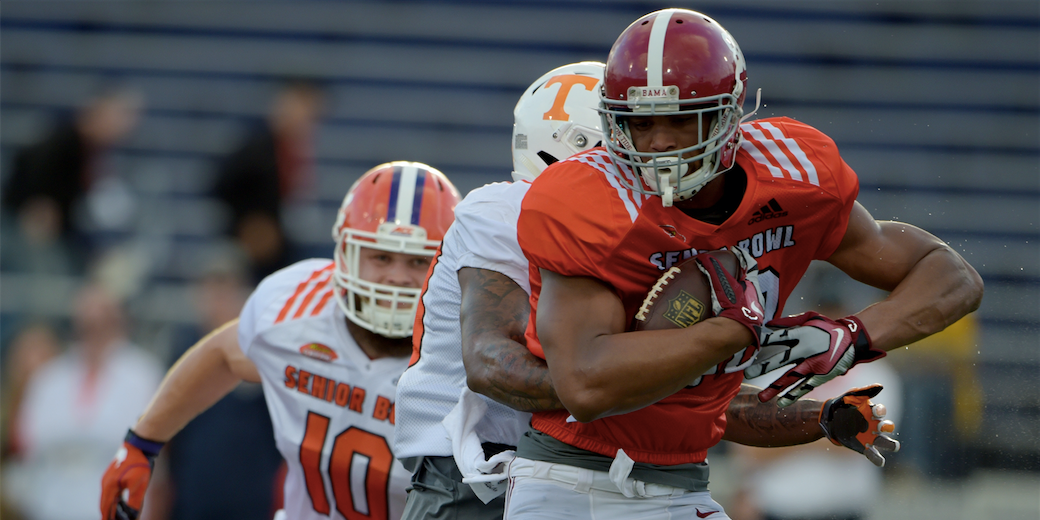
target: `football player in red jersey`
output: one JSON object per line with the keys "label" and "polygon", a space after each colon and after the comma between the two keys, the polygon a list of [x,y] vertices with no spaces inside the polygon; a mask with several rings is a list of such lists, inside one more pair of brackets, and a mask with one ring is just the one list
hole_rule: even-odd
{"label": "football player in red jersey", "polygon": [[[785,117],[745,121],[746,65],[737,43],[718,23],[701,13],[669,8],[639,18],[619,36],[608,57],[600,104],[605,147],[584,152],[546,168],[525,197],[518,223],[518,241],[531,265],[531,316],[526,334],[528,349],[546,360],[554,388],[566,410],[536,412],[511,465],[506,518],[545,517],[590,518],[593,511],[623,518],[679,517],[727,518],[707,492],[707,449],[717,443],[725,430],[727,405],[738,391],[743,375],[795,365],[757,397],[787,406],[812,388],[886,352],[936,332],[979,306],[983,282],[967,262],[939,239],[909,224],[876,221],[857,201],[858,180],[830,138],[813,128]],[[684,329],[626,332],[647,290],[665,269],[700,252],[736,246],[752,259],[738,276],[758,284],[714,285],[716,317]],[[841,320],[812,314],[774,320],[812,260],[826,260],[859,281],[891,292],[886,299]]]}
{"label": "football player in red jersey", "polygon": [[331,231],[336,244],[333,259],[307,259],[270,274],[251,295],[239,317],[204,337],[175,363],[103,476],[100,503],[102,520],[134,519],[140,513],[154,462],[164,443],[243,381],[262,383],[277,445],[287,464],[283,509],[274,517],[319,520],[332,516],[395,520],[402,515],[410,473],[395,458],[389,444],[393,441],[395,388],[411,352],[411,335],[421,287],[433,257],[453,217],[460,195],[443,173],[422,163],[399,161],[378,165],[361,176],[346,195]]}
{"label": "football player in red jersey", "polygon": [[[504,516],[505,467],[531,416],[523,412],[563,408],[552,389],[544,360],[536,357],[521,343],[530,309],[527,285],[529,266],[516,240],[516,223],[524,194],[547,165],[597,146],[601,130],[597,111],[604,64],[582,61],[553,69],[534,81],[520,98],[514,110],[513,153],[514,183],[494,183],[471,191],[455,210],[455,220],[447,233],[425,283],[414,330],[415,348],[410,366],[403,374],[398,385],[394,452],[407,466],[416,468],[402,519],[457,518],[494,520]],[[777,446],[806,443],[824,437],[862,453],[878,465],[885,463],[880,451],[894,451],[899,444],[883,434],[881,407],[868,402],[881,388],[855,389],[825,403],[806,399],[779,413],[775,401],[763,403],[756,398],[758,389],[746,385],[728,407],[725,439],[754,446]]]}

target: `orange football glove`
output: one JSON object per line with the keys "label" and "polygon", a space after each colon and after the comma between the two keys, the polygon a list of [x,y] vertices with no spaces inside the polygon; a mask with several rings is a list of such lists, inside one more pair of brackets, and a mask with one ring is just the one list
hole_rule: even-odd
{"label": "orange football glove", "polygon": [[100,508],[103,520],[135,520],[141,511],[145,495],[154,465],[154,461],[162,448],[163,443],[140,438],[133,431],[129,430],[121,447],[103,475]]}
{"label": "orange football glove", "polygon": [[886,413],[885,405],[871,403],[870,398],[875,397],[883,389],[882,385],[875,384],[852,389],[837,397],[826,401],[820,412],[820,424],[826,436],[833,444],[846,447],[864,455],[876,466],[881,467],[886,463],[881,451],[896,452],[900,449],[900,442],[885,434],[894,432],[894,422],[883,419]]}

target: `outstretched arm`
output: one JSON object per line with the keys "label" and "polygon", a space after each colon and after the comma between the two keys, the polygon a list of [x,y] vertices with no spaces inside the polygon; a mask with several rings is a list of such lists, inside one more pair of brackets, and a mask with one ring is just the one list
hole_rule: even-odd
{"label": "outstretched arm", "polygon": [[776,397],[764,403],[758,398],[759,388],[742,383],[739,393],[731,402],[727,411],[727,426],[723,439],[748,446],[765,447],[782,447],[803,444],[825,437],[837,446],[842,446],[862,454],[876,466],[885,466],[884,452],[899,451],[900,443],[887,434],[894,430],[894,423],[884,419],[886,412],[884,404],[870,402],[870,398],[877,396],[882,390],[880,383],[851,389],[840,395],[823,402],[809,399],[798,401],[787,407],[779,408]]}
{"label": "outstretched arm", "polygon": [[758,394],[762,389],[742,383],[739,392],[730,403],[726,413],[727,421],[723,439],[743,445],[761,447],[775,447],[799,445],[814,441],[824,437],[824,433],[819,423],[820,412],[823,406],[823,402],[811,399],[803,399],[783,408],[777,406],[776,397],[764,402],[759,401]]}
{"label": "outstretched arm", "polygon": [[938,238],[917,227],[900,222],[876,221],[863,206],[855,202],[844,238],[828,261],[858,281],[892,292],[887,298],[857,313],[867,332],[874,348],[886,351],[908,344],[940,331],[979,307],[983,292],[983,283],[979,275],[959,254]]}
{"label": "outstretched arm", "polygon": [[472,390],[514,409],[529,412],[563,408],[552,386],[545,361],[533,355],[524,344],[524,335],[530,312],[529,295],[510,278],[496,271],[468,267],[458,270],[458,278],[461,290],[461,322],[463,359],[467,374],[467,383]]}
{"label": "outstretched arm", "polygon": [[166,442],[182,429],[192,419],[210,407],[233,390],[241,381],[260,382],[259,374],[255,366],[238,346],[237,335],[238,320],[234,319],[212,332],[189,349],[169,370],[152,400],[133,429],[138,436],[155,441]]}
{"label": "outstretched arm", "polygon": [[100,509],[103,520],[136,519],[142,507],[155,459],[165,442],[169,440],[191,420],[228,394],[242,380],[260,382],[260,377],[256,367],[239,348],[237,340],[238,319],[234,319],[207,335],[184,354],[168,372],[145,412],[127,435],[123,445],[103,475],[100,499]]}

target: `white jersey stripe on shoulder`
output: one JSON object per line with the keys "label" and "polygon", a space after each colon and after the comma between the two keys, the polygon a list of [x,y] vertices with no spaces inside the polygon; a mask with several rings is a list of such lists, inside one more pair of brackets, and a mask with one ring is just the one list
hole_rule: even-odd
{"label": "white jersey stripe on shoulder", "polygon": [[744,131],[751,135],[752,138],[760,142],[763,147],[768,151],[773,158],[793,180],[802,181],[801,171],[793,165],[787,156],[774,140],[768,137],[753,123],[745,127]]}
{"label": "white jersey stripe on shoulder", "polygon": [[761,127],[765,130],[769,132],[772,137],[786,146],[791,153],[798,161],[805,172],[810,183],[814,185],[819,186],[818,176],[815,167],[794,139],[785,136],[779,128],[768,122],[761,122]]}
{"label": "white jersey stripe on shoulder", "polygon": [[647,87],[658,87],[663,86],[663,50],[669,22],[672,15],[672,10],[666,10],[661,12],[655,17],[648,42],[647,57]]}
{"label": "white jersey stripe on shoulder", "polygon": [[[626,209],[632,221],[636,220],[643,201],[642,197],[624,185],[616,176],[617,169],[604,150],[595,150],[573,156],[567,160],[574,160],[595,168],[603,175],[617,192]],[[627,170],[622,169],[628,181],[632,183],[632,177]]]}
{"label": "white jersey stripe on shoulder", "polygon": [[616,177],[623,177],[622,185],[626,185],[631,196],[637,206],[641,207],[642,202],[648,200],[649,196],[632,189],[642,184],[639,176],[628,166],[610,161],[609,157],[605,153],[602,160],[606,161],[605,172]]}
{"label": "white jersey stripe on shoulder", "polygon": [[[741,143],[741,148],[749,153],[756,162],[766,167],[773,177],[780,178],[784,178],[784,176],[780,169],[770,164],[768,160],[762,152],[754,143],[751,139],[744,138]],[[745,127],[745,133],[747,130]]]}
{"label": "white jersey stripe on shoulder", "polygon": [[638,218],[638,211],[633,201],[628,197],[633,194],[631,191],[622,186],[616,177],[609,173],[604,173],[609,183],[614,187],[623,203],[633,223]]}
{"label": "white jersey stripe on shoulder", "polygon": [[411,223],[416,187],[416,179],[418,172],[418,168],[414,166],[406,166],[401,168],[401,172],[398,187],[399,191],[396,203],[396,207],[395,220],[401,223]]}

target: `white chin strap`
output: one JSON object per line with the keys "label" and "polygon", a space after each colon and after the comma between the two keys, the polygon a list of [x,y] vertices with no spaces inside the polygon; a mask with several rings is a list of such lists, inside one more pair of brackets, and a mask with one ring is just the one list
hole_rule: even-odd
{"label": "white chin strap", "polygon": [[[651,187],[657,189],[662,199],[663,207],[671,207],[676,200],[686,200],[695,195],[703,185],[692,188],[683,187],[683,192],[676,192],[680,179],[687,177],[696,177],[701,173],[711,168],[713,163],[709,161],[691,175],[689,175],[689,163],[679,163],[677,168],[669,165],[677,163],[679,159],[667,160],[658,159],[656,171],[652,165],[641,167],[644,178]],[[671,170],[663,173],[664,169]]]}
{"label": "white chin strap", "polygon": [[671,207],[673,204],[673,194],[674,188],[671,182],[671,174],[668,174],[658,178],[664,182],[661,192],[662,201],[663,207]]}

